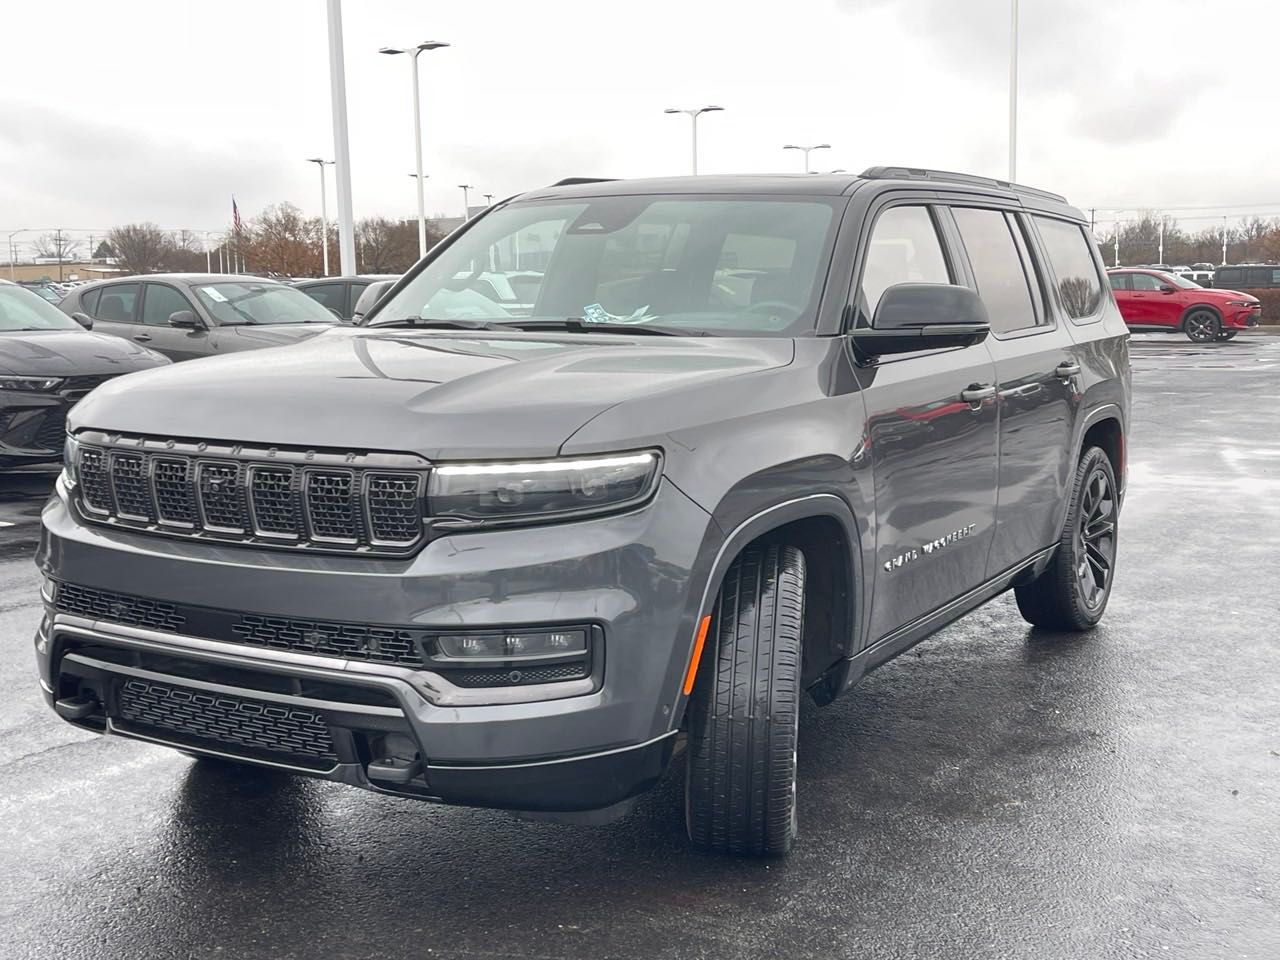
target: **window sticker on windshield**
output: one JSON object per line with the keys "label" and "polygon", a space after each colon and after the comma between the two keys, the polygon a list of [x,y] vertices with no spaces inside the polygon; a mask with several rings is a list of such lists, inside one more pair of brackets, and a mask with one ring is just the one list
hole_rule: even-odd
{"label": "window sticker on windshield", "polygon": [[582,320],[586,323],[608,323],[623,324],[648,322],[658,318],[648,313],[649,304],[639,308],[631,314],[626,316],[612,314],[605,310],[601,304],[595,303],[584,307]]}
{"label": "window sticker on windshield", "polygon": [[228,302],[228,298],[215,288],[213,287],[202,287],[201,291],[211,299],[223,303]]}

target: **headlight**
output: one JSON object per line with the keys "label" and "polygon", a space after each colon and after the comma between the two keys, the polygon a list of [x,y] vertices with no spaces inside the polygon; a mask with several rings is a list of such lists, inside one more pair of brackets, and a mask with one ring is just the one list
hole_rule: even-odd
{"label": "headlight", "polygon": [[0,390],[26,391],[33,392],[48,392],[57,388],[62,382],[61,378],[16,376],[0,376]]}
{"label": "headlight", "polygon": [[1254,305],[1253,301],[1239,300],[1229,300],[1226,305],[1241,307],[1250,307]]}
{"label": "headlight", "polygon": [[80,444],[69,433],[64,440],[63,463],[62,477],[67,487],[72,489],[78,482],[78,459]]}
{"label": "headlight", "polygon": [[652,494],[660,474],[661,455],[655,450],[617,455],[509,463],[447,464],[432,469],[428,486],[428,507],[432,517],[494,522],[539,520],[591,515],[614,510],[642,502]]}

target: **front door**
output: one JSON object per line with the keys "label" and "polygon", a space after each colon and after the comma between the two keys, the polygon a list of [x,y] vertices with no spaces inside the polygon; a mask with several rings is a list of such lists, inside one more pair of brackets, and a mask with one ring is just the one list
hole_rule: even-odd
{"label": "front door", "polygon": [[[876,553],[869,636],[871,644],[972,590],[983,581],[986,559],[994,535],[997,474],[997,411],[994,364],[984,343],[959,350],[929,351],[886,358],[856,371],[866,399],[876,507]],[[856,324],[868,326],[884,289],[902,282],[952,283],[957,275],[942,250],[933,210],[924,205],[893,206],[880,213],[873,226],[853,306]]]}
{"label": "front door", "polygon": [[199,317],[199,313],[184,294],[174,287],[161,282],[144,283],[144,294],[141,311],[141,322],[133,339],[177,361],[209,355],[212,351],[210,345],[210,332],[202,327],[197,329],[175,327],[169,324],[169,317],[175,312],[188,311]]}
{"label": "front door", "polygon": [[1129,275],[1132,287],[1131,300],[1138,305],[1133,322],[1144,325],[1174,328],[1178,326],[1181,314],[1181,306],[1177,294],[1163,292],[1161,288],[1167,284],[1154,274],[1136,272]]}
{"label": "front door", "polygon": [[1030,256],[1029,228],[1019,213],[960,206],[951,209],[976,289],[988,311],[992,329],[987,344],[996,364],[999,414],[999,487],[995,534],[986,566],[986,578],[995,577],[1059,539],[1060,509],[1073,476],[1073,426],[1079,401],[1076,388],[1079,365],[1076,346],[1064,322],[1058,322],[1046,306],[1046,287]]}

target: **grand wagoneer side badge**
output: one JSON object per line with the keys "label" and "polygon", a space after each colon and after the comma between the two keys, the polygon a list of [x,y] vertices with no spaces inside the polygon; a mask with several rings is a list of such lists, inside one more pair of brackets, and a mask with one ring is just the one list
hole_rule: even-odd
{"label": "grand wagoneer side badge", "polygon": [[913,548],[887,561],[883,565],[885,572],[892,572],[920,558],[921,554],[929,555],[942,549],[959,540],[967,538],[975,532],[977,523],[971,523],[965,527],[958,529],[938,538],[923,544],[918,548]]}

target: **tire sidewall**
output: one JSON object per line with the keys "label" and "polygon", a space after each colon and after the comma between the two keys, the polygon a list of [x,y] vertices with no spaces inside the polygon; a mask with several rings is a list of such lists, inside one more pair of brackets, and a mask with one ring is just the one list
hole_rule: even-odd
{"label": "tire sidewall", "polygon": [[[1210,343],[1215,342],[1222,331],[1221,321],[1215,312],[1205,307],[1197,307],[1189,311],[1183,321],[1183,331],[1191,341],[1197,343]],[[1207,336],[1199,337],[1192,333],[1190,324],[1191,318],[1201,316],[1207,317],[1212,324],[1210,332]]]}
{"label": "tire sidewall", "polygon": [[[1115,580],[1119,548],[1119,490],[1111,460],[1100,447],[1092,447],[1085,452],[1078,465],[1074,479],[1073,495],[1061,539],[1059,549],[1065,552],[1070,579],[1070,602],[1077,621],[1090,627],[1098,623],[1107,609]],[[1077,536],[1085,491],[1089,480],[1098,469],[1102,470],[1110,487],[1115,504],[1113,518],[1114,527],[1113,538],[1114,544],[1111,571],[1101,603],[1091,607],[1085,600],[1075,572],[1084,549],[1082,538]]]}

